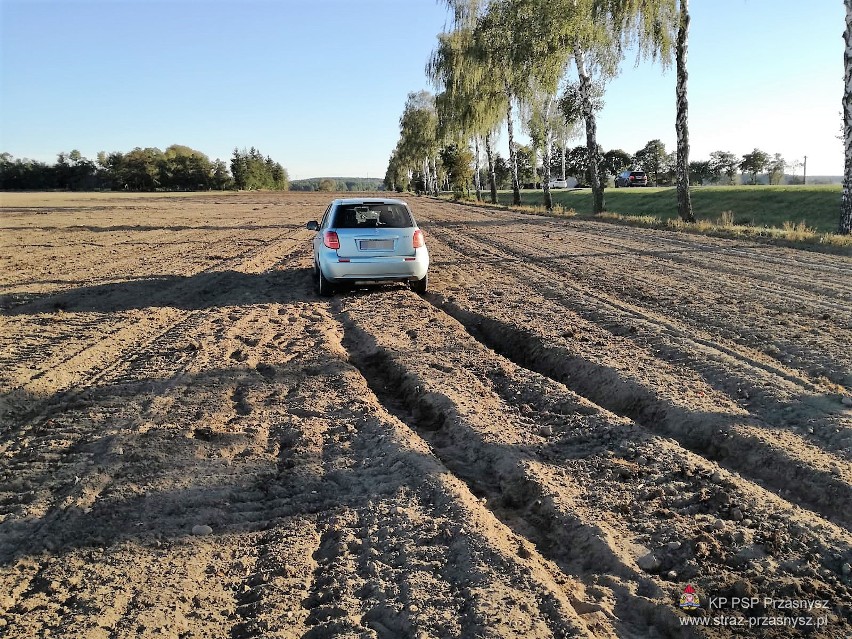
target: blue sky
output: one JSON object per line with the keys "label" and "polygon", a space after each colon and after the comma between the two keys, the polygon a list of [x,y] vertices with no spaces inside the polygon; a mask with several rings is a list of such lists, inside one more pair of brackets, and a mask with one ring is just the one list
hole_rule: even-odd
{"label": "blue sky", "polygon": [[[234,147],[256,147],[284,165],[293,179],[327,175],[382,177],[398,135],[398,121],[408,92],[430,87],[423,71],[437,34],[445,28],[448,12],[438,0],[0,0],[0,151],[52,163],[59,152],[76,149],[93,160],[99,150],[125,152],[137,146],[187,145],[227,161]],[[714,149],[743,154],[757,147],[792,161],[808,157],[808,175],[842,175],[843,149],[838,139],[843,79],[842,59],[843,3],[838,0],[693,0],[689,55],[691,159],[705,159]],[[674,149],[674,72],[646,62],[637,67],[629,55],[619,76],[608,84],[598,127],[601,146],[635,152],[655,137]]]}

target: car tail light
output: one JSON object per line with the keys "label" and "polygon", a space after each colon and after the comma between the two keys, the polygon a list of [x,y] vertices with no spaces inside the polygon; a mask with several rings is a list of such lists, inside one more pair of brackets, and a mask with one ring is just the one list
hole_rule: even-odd
{"label": "car tail light", "polygon": [[425,241],[423,231],[419,229],[414,232],[412,239],[413,244],[413,248],[420,248],[425,246]]}
{"label": "car tail light", "polygon": [[340,248],[340,243],[339,238],[336,232],[332,231],[325,231],[323,238],[323,242],[326,247],[335,250]]}

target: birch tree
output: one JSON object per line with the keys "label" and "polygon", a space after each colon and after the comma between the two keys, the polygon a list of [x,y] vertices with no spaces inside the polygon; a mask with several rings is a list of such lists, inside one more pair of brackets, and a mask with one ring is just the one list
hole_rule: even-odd
{"label": "birch tree", "polygon": [[844,71],[845,85],[842,103],[844,122],[844,137],[845,159],[844,181],[841,202],[838,232],[842,234],[852,234],[852,0],[845,0],[845,6],[846,12],[844,38]]}
{"label": "birch tree", "polygon": [[434,96],[426,91],[409,93],[403,113],[400,119],[400,148],[402,156],[416,161],[416,168],[422,172],[425,191],[436,193],[438,189],[438,181],[435,163],[435,156],[437,152],[437,116]]}
{"label": "birch tree", "polygon": [[689,222],[695,222],[689,189],[689,150],[688,109],[687,84],[688,76],[687,65],[688,34],[690,19],[688,9],[688,0],[679,0],[678,28],[676,42],[676,97],[677,101],[676,112],[676,133],[677,137],[676,174],[678,213],[682,220]]}
{"label": "birch tree", "polygon": [[477,199],[481,199],[480,170],[480,139],[485,147],[492,203],[497,203],[496,183],[491,139],[503,121],[503,94],[500,81],[489,69],[483,66],[475,46],[473,28],[459,24],[453,31],[438,35],[439,44],[430,58],[426,71],[436,88],[443,89],[436,100],[439,132],[444,136],[454,138],[456,142],[472,140],[475,151],[477,190]]}

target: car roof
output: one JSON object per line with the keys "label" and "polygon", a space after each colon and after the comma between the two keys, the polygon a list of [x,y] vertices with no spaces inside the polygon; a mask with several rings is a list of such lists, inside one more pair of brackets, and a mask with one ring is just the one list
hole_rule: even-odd
{"label": "car roof", "polygon": [[332,201],[332,205],[375,204],[393,204],[406,205],[405,201],[398,199],[372,198],[339,198]]}

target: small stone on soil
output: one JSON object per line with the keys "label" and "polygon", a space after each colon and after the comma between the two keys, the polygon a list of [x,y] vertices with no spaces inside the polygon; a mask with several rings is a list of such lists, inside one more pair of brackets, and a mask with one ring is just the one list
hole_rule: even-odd
{"label": "small stone on soil", "polygon": [[656,571],[660,566],[660,561],[655,557],[653,553],[649,553],[644,555],[637,560],[638,565],[643,571],[650,572]]}
{"label": "small stone on soil", "polygon": [[196,536],[204,536],[208,535],[212,533],[212,527],[205,525],[195,525],[192,529],[192,534]]}

